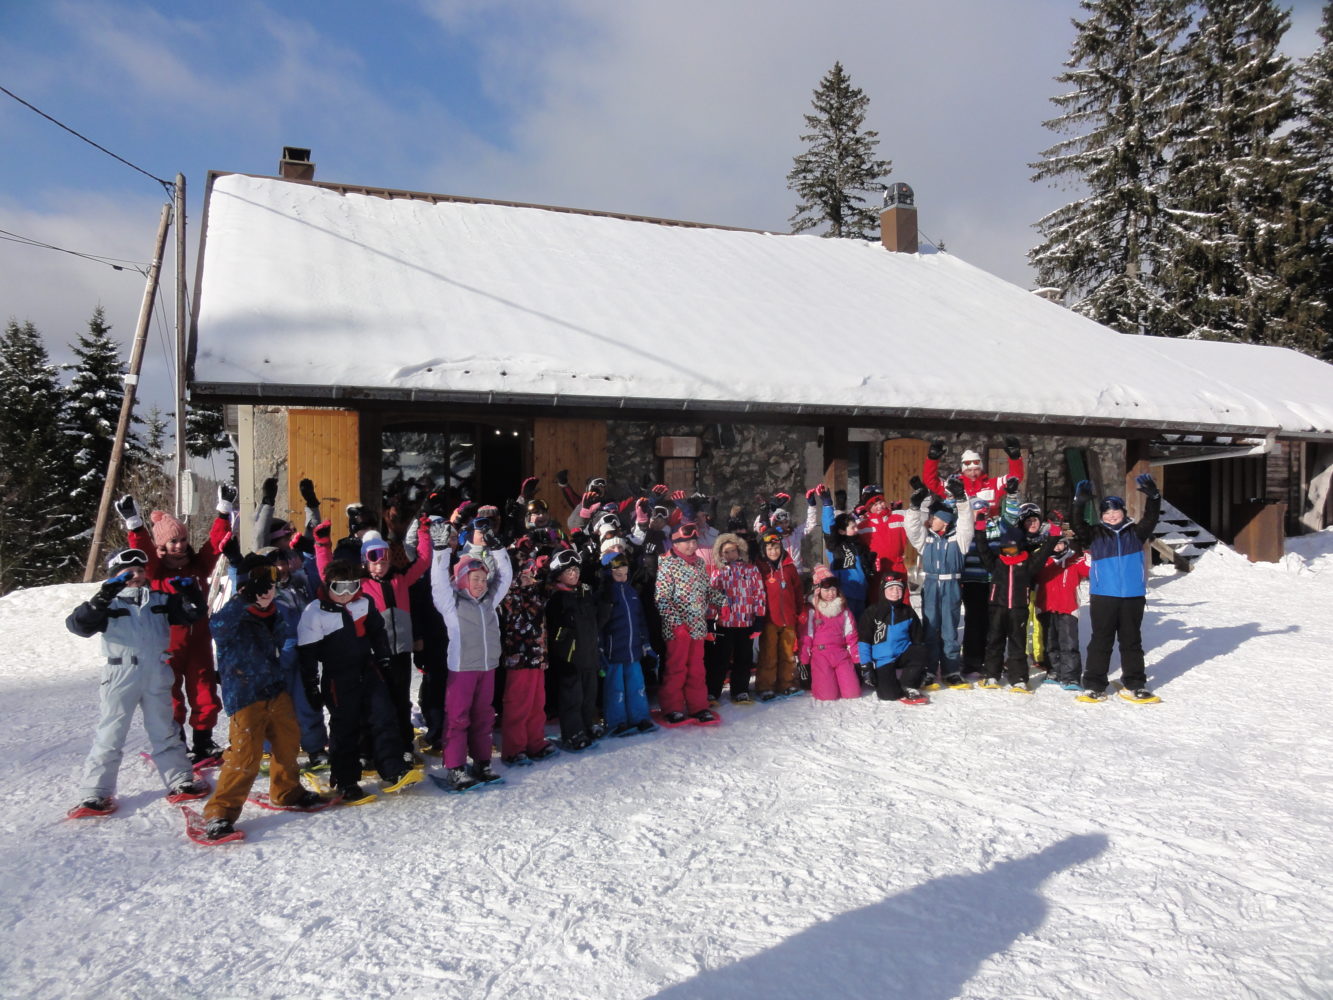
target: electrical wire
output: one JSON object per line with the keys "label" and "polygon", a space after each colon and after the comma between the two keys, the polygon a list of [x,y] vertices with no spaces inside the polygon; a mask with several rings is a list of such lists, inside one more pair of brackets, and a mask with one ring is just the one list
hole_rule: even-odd
{"label": "electrical wire", "polygon": [[72,250],[8,231],[0,229],[0,240],[18,243],[24,245],[56,251],[103,264],[119,271],[130,270],[146,275],[145,269],[147,265],[141,262]]}
{"label": "electrical wire", "polygon": [[175,184],[154,175],[133,163],[114,153],[61,122],[4,87],[0,85],[0,91],[54,124],[97,149],[162,185],[169,193],[174,192]]}

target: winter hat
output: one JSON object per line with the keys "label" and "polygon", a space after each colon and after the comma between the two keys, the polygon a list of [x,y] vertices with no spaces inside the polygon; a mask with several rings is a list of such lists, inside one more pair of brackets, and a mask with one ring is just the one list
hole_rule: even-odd
{"label": "winter hat", "polygon": [[906,594],[907,584],[905,577],[897,573],[890,572],[885,574],[880,588],[886,592],[890,587],[900,587]]}
{"label": "winter hat", "polygon": [[960,459],[960,463],[976,462],[980,463],[982,459],[980,454],[974,450],[968,449],[963,452]]}
{"label": "winter hat", "polygon": [[388,544],[378,531],[371,530],[366,532],[362,537],[360,549],[360,558],[364,563],[372,553],[377,551],[388,552]]}
{"label": "winter hat", "polygon": [[812,586],[817,590],[824,582],[831,581],[836,584],[837,580],[828,566],[824,564],[819,564],[814,569],[812,573]]}
{"label": "winter hat", "polygon": [[956,514],[953,508],[943,503],[938,503],[931,506],[929,513],[930,517],[938,518],[947,524],[952,525],[956,519]]}
{"label": "winter hat", "polygon": [[626,567],[629,565],[628,560],[623,553],[617,550],[611,550],[603,553],[601,557],[601,563],[604,568],[609,570],[619,567]]}
{"label": "winter hat", "polygon": [[149,520],[152,524],[151,534],[155,545],[161,547],[174,540],[180,540],[188,542],[189,535],[188,530],[184,524],[170,513],[160,510],[153,510],[149,516]]}
{"label": "winter hat", "polygon": [[252,602],[259,596],[275,586],[278,573],[270,557],[256,553],[251,553],[242,558],[237,567],[237,590],[247,601]]}
{"label": "winter hat", "polygon": [[697,527],[692,523],[684,522],[673,532],[672,537],[673,542],[680,541],[697,540],[698,536]]}
{"label": "winter hat", "polygon": [[783,508],[778,508],[773,511],[771,515],[771,520],[774,522],[789,522],[791,516],[789,511]]}
{"label": "winter hat", "polygon": [[623,553],[627,551],[629,544],[627,540],[619,537],[607,537],[601,540],[599,547],[599,553],[604,555],[608,553],[615,552]]}
{"label": "winter hat", "polygon": [[471,573],[478,571],[485,573],[489,576],[489,571],[485,564],[480,560],[470,556],[464,556],[458,563],[453,572],[454,583],[457,588],[462,589],[467,586],[467,580]]}
{"label": "winter hat", "polygon": [[881,493],[876,492],[867,496],[863,496],[862,506],[867,510],[871,508],[878,502],[883,502],[885,498]]}
{"label": "winter hat", "polygon": [[1100,512],[1104,513],[1109,510],[1116,509],[1123,511],[1126,510],[1126,504],[1123,498],[1112,495],[1104,497],[1100,502],[1099,507]]}

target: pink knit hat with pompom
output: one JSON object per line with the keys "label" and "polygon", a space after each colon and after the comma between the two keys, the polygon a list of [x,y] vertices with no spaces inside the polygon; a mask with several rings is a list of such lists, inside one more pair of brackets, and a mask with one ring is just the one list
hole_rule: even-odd
{"label": "pink knit hat with pompom", "polygon": [[182,522],[166,511],[155,510],[148,516],[152,526],[151,533],[155,545],[161,547],[170,541],[178,539],[188,542],[189,535],[188,530]]}

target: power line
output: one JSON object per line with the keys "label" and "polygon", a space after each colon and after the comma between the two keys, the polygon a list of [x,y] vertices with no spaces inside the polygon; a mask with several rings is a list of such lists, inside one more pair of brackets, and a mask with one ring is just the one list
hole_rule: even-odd
{"label": "power line", "polygon": [[160,184],[169,192],[174,191],[174,184],[156,176],[133,163],[114,153],[49,115],[4,87],[0,85],[0,91],[7,95],[49,121],[90,145]]}
{"label": "power line", "polygon": [[0,240],[8,241],[39,248],[43,248],[71,255],[109,266],[118,271],[128,269],[136,271],[141,274],[145,274],[144,268],[146,265],[141,262],[71,250],[8,231],[0,229]]}

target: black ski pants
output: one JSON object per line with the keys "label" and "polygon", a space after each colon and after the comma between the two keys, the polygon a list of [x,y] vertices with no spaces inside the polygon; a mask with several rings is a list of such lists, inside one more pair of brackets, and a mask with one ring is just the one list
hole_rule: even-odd
{"label": "black ski pants", "polygon": [[705,667],[707,691],[710,699],[719,701],[724,683],[729,679],[731,695],[733,699],[740,693],[749,691],[753,669],[753,627],[718,627],[713,640],[705,643]]}
{"label": "black ski pants", "polygon": [[558,706],[561,738],[567,742],[582,733],[591,738],[592,728],[600,718],[598,695],[599,676],[597,669],[581,669],[567,662],[561,662],[558,669]]}
{"label": "black ski pants", "polygon": [[1011,684],[1027,683],[1029,676],[1026,648],[1028,610],[1026,606],[1011,608],[992,606],[989,610],[989,624],[985,654],[984,673],[988,678],[999,679],[1003,667]]}
{"label": "black ski pants", "polygon": [[964,672],[981,669],[984,661],[989,631],[989,583],[985,581],[962,583],[963,633],[962,648]]}
{"label": "black ski pants", "polygon": [[370,753],[381,779],[396,780],[405,769],[403,755],[405,751],[398,720],[385,676],[376,665],[368,665],[362,669],[348,668],[329,670],[326,665],[323,675],[323,697],[330,714],[329,720],[331,779],[337,788],[359,782],[361,775],[361,741],[363,729],[368,736]]}
{"label": "black ski pants", "polygon": [[1132,691],[1146,686],[1141,627],[1146,603],[1144,597],[1113,597],[1093,594],[1090,599],[1090,622],[1092,631],[1087,653],[1082,685],[1088,690],[1105,691],[1109,683],[1108,676],[1112,648],[1118,641],[1122,685]]}
{"label": "black ski pants", "polygon": [[1079,648],[1079,630],[1077,617],[1072,614],[1047,611],[1040,613],[1039,618],[1043,631],[1045,655],[1049,666],[1049,676],[1062,683],[1080,684],[1082,672],[1082,659]]}
{"label": "black ski pants", "polygon": [[877,698],[882,701],[897,700],[903,697],[904,689],[909,688],[920,690],[927,671],[927,651],[923,644],[917,643],[910,646],[893,661],[889,664],[877,665],[875,669],[875,685]]}

